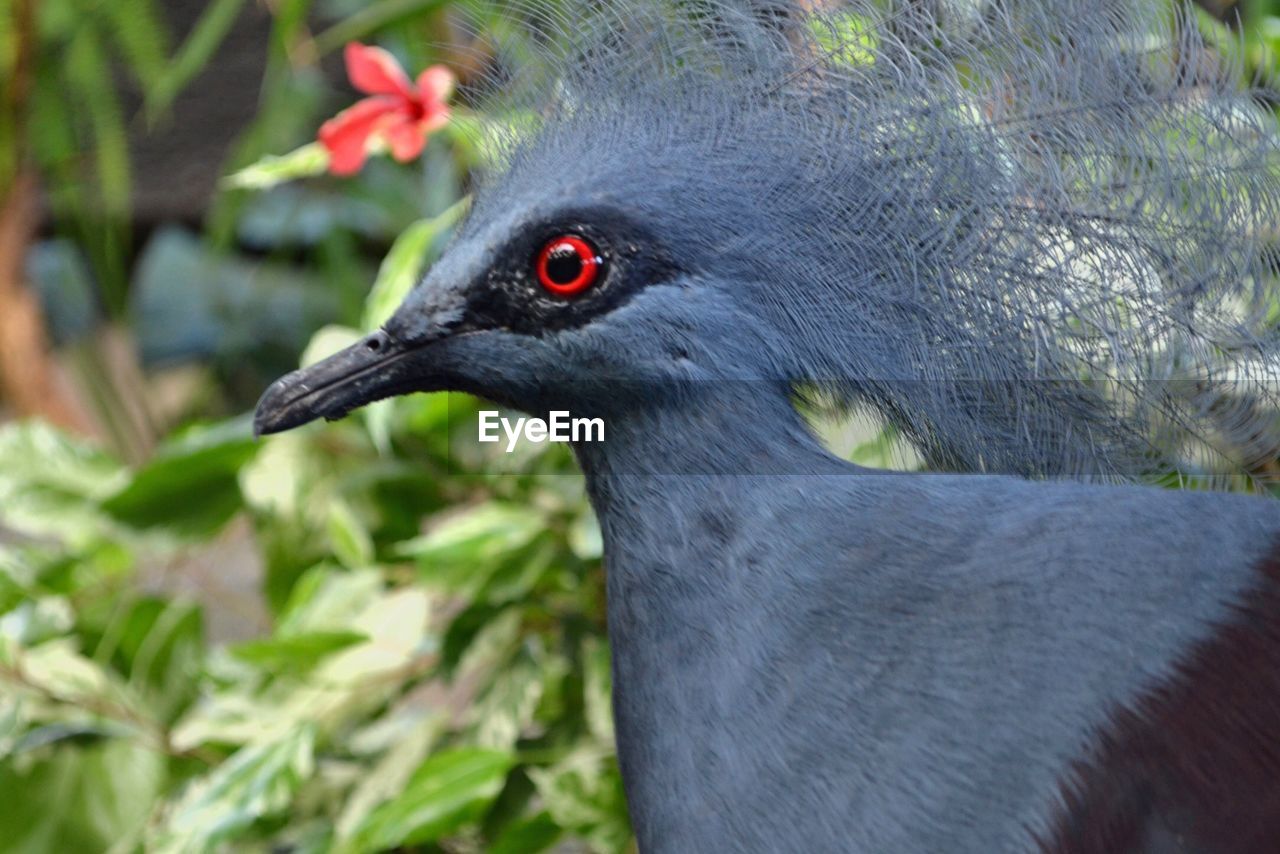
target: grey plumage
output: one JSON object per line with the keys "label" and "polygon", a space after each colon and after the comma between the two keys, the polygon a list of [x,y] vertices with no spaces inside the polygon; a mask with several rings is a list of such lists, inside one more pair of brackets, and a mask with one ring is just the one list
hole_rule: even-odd
{"label": "grey plumage", "polygon": [[1164,3],[1070,1],[938,4],[964,13],[937,15],[929,4],[840,4],[826,16],[782,13],[782,4],[572,4],[557,17],[534,7],[530,15],[569,49],[521,57],[515,86],[504,84],[491,107],[522,116],[517,134],[485,138],[500,167],[479,194],[473,225],[491,229],[500,217],[597,199],[635,213],[707,288],[721,288],[744,334],[772,339],[757,358],[739,366],[740,375],[819,385],[837,400],[875,406],[907,432],[936,468],[1040,474],[1136,474],[1171,465],[1225,474],[1275,456],[1275,386],[1275,336],[1266,316],[1276,295],[1264,241],[1277,239],[1280,199],[1275,121],[1198,42],[1194,27],[1174,31]]}
{"label": "grey plumage", "polygon": [[[537,413],[556,406],[606,418],[606,442],[576,447],[604,531],[620,757],[634,823],[644,851],[1020,851],[1083,829],[1129,851],[1175,839],[1217,850],[1204,799],[1160,785],[1160,765],[1124,765],[1126,837],[1071,805],[1074,767],[1108,772],[1107,747],[1138,736],[1122,712],[1173,697],[1199,703],[1188,662],[1234,663],[1242,603],[1273,600],[1264,565],[1280,532],[1280,505],[1252,497],[992,476],[880,474],[835,460],[811,435],[792,403],[797,394],[879,409],[938,469],[1123,480],[1170,470],[1248,473],[1275,457],[1272,241],[1280,198],[1275,124],[1196,39],[1145,3],[1013,1],[990,4],[848,5],[817,15],[782,3],[591,3],[556,14],[520,6],[510,17],[554,38],[528,43],[491,101],[493,167],[454,243],[383,330],[327,362],[282,379],[263,396],[256,424],[267,433],[407,390],[463,389]],[[1223,699],[1225,719],[1249,721],[1239,755],[1268,757],[1280,719],[1280,635],[1265,637],[1250,700]],[[570,300],[545,292],[531,268],[540,246],[566,232],[599,248],[604,275]]]}

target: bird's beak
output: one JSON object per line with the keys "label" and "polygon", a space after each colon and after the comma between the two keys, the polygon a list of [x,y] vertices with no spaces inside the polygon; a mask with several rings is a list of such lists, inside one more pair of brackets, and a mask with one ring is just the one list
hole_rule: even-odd
{"label": "bird's beak", "polygon": [[380,330],[322,361],[284,376],[269,387],[258,402],[254,420],[254,433],[259,436],[288,430],[322,417],[331,420],[341,418],[354,409],[377,400],[413,391],[430,390],[431,378],[427,343],[405,343]]}

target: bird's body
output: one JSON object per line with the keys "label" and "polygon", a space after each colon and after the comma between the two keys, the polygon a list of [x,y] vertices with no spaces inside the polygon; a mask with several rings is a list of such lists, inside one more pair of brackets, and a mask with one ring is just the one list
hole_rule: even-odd
{"label": "bird's body", "polygon": [[[686,3],[592,1],[536,18],[523,102],[516,76],[500,80],[512,137],[450,247],[383,329],[328,360],[278,381],[259,403],[257,429],[270,433],[404,391],[459,389],[537,414],[560,408],[606,421],[606,442],[576,447],[604,533],[619,756],[636,833],[644,851],[1073,852],[1280,851],[1280,504],[1259,498],[1112,484],[1182,470],[1201,475],[1265,472],[1279,450],[1280,337],[1275,328],[1280,142],[1275,123],[1193,35],[1146,0],[1010,0],[973,4],[852,2],[824,12],[773,0]],[[793,403],[818,398],[873,410],[896,427],[933,470],[984,474],[903,474],[852,468],[819,445]]]}
{"label": "bird's body", "polygon": [[[1049,851],[1266,851],[1247,842],[1280,837],[1280,812],[1270,805],[1269,824],[1221,848],[1196,833],[1216,801],[1198,796],[1180,804],[1147,792],[1171,772],[1156,764],[1119,805],[1113,837],[1101,818],[1063,806],[1078,772],[1111,737],[1139,741],[1140,734],[1115,731],[1117,716],[1163,690],[1199,692],[1210,714],[1186,731],[1167,732],[1175,750],[1193,753],[1244,716],[1251,721],[1239,750],[1271,774],[1270,787],[1236,779],[1250,769],[1203,760],[1202,769],[1242,818],[1275,797],[1280,781],[1280,596],[1258,597],[1258,588],[1280,582],[1263,571],[1280,549],[1280,503],[1258,498],[1065,483],[1037,483],[999,476],[881,474],[836,464],[819,446],[733,431],[739,410],[731,410],[698,441],[706,471],[739,469],[753,442],[772,448],[782,474],[671,474],[671,426],[641,419],[633,454],[611,457],[626,473],[597,472],[588,447],[582,456],[604,532],[619,748],[632,818],[643,851],[1023,852],[1041,838]],[[1179,672],[1249,605],[1272,607],[1263,658],[1248,662],[1247,690],[1225,698],[1213,687],[1180,684]],[[1072,821],[1097,845],[1047,844]],[[1235,663],[1226,652],[1211,667],[1227,670]],[[1182,840],[1182,847],[1159,844],[1163,833]]]}

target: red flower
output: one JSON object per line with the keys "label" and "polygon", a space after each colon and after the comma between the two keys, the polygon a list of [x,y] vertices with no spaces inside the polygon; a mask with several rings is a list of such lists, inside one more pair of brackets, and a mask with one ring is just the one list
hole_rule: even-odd
{"label": "red flower", "polygon": [[319,130],[318,139],[330,154],[330,171],[337,175],[352,175],[363,167],[371,140],[381,140],[398,161],[407,162],[420,155],[427,136],[449,122],[449,108],[446,102],[454,86],[455,76],[443,65],[431,66],[422,72],[415,83],[411,81],[394,58],[385,50],[353,42],[346,45],[344,56],[349,79],[355,88],[370,95],[324,123]]}

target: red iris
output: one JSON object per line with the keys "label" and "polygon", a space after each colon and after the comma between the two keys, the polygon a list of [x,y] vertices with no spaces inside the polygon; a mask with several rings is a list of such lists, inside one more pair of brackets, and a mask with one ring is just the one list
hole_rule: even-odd
{"label": "red iris", "polygon": [[544,288],[557,296],[568,297],[578,295],[594,284],[598,276],[602,262],[595,248],[587,241],[577,236],[565,235],[554,239],[545,244],[536,258],[536,272],[539,281]]}

